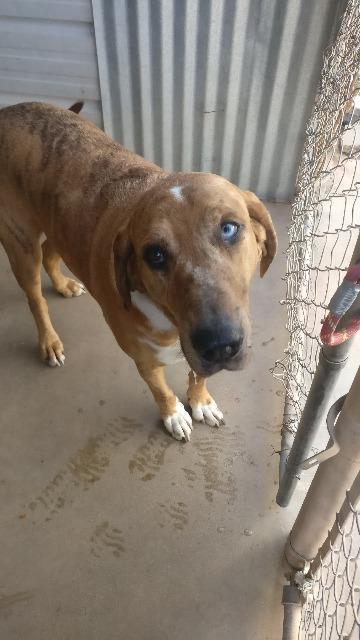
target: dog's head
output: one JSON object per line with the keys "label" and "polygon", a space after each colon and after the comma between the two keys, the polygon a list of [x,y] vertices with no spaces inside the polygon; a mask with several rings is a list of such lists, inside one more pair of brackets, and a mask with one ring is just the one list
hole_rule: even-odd
{"label": "dog's head", "polygon": [[122,233],[115,243],[114,251],[118,286],[125,300],[130,301],[130,289],[142,290],[162,310],[178,329],[182,348],[191,368],[199,375],[208,376],[223,368],[233,370],[241,368],[245,361],[248,348],[250,329],[248,299],[250,280],[259,262],[261,277],[265,274],[276,252],[277,244],[275,231],[269,214],[265,207],[253,193],[240,190],[223,178],[211,174],[181,173],[165,177],[142,196],[131,220],[126,239]]}

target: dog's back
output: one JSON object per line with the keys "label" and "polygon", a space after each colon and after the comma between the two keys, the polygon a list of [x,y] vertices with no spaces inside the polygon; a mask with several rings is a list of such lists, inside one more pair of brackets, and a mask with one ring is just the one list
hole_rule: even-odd
{"label": "dog's back", "polygon": [[8,231],[9,219],[18,226],[27,218],[30,224],[39,229],[56,245],[59,252],[75,272],[79,271],[78,265],[74,264],[74,255],[83,265],[86,261],[94,230],[100,217],[109,205],[118,207],[119,223],[122,215],[126,216],[126,205],[146,187],[150,176],[160,172],[159,168],[121,146],[94,125],[77,115],[82,105],[76,103],[70,111],[41,103],[23,103],[0,110],[0,241]]}
{"label": "dog's back", "polygon": [[90,122],[78,116],[82,103],[77,103],[67,110],[47,104],[34,102],[15,105],[0,110],[0,164],[1,176],[28,196],[40,206],[43,195],[47,200],[50,191],[59,191],[59,185],[63,186],[67,192],[72,188],[81,189],[83,202],[110,181],[130,177],[135,168],[142,169],[142,173],[158,171],[159,168],[123,147]]}
{"label": "dog's back", "polygon": [[0,110],[0,168],[2,177],[11,182],[37,205],[41,205],[43,196],[47,199],[49,192],[57,190],[61,184],[69,190],[73,185],[89,187],[89,181],[94,179],[93,164],[97,161],[97,170],[101,169],[99,162],[101,158],[116,155],[118,159],[120,154],[126,156],[127,152],[91,123],[79,117],[76,111],[67,110],[40,103],[23,103]]}

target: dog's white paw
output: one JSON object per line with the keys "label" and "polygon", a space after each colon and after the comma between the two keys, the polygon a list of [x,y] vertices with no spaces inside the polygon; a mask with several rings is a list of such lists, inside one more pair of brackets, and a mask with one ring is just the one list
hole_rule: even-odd
{"label": "dog's white paw", "polygon": [[52,335],[50,334],[43,337],[40,342],[40,350],[42,359],[51,367],[62,366],[65,361],[64,349],[63,345],[61,341],[56,334]]}
{"label": "dog's white paw", "polygon": [[73,294],[73,296],[77,297],[85,293],[86,293],[86,291],[85,287],[82,283],[74,281]]}
{"label": "dog's white paw", "polygon": [[65,355],[63,354],[57,354],[53,351],[54,352],[49,353],[48,360],[47,359],[48,364],[50,367],[63,366],[65,361]]}
{"label": "dog's white paw", "polygon": [[62,294],[64,297],[68,298],[73,297],[77,297],[81,295],[86,292],[86,290],[83,284],[71,278],[67,278],[62,285],[57,287],[58,292]]}
{"label": "dog's white paw", "polygon": [[184,439],[189,442],[190,438],[192,429],[192,421],[191,417],[185,409],[182,403],[177,399],[176,408],[175,412],[173,414],[163,418],[164,425],[167,430],[175,439],[180,440]]}
{"label": "dog's white paw", "polygon": [[208,425],[214,427],[218,427],[224,423],[224,418],[222,413],[213,400],[211,403],[204,405],[198,403],[191,404],[192,413],[193,419],[199,422],[204,422]]}

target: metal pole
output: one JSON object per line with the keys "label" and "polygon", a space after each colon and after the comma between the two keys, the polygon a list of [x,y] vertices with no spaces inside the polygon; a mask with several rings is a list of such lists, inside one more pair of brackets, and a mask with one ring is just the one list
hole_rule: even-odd
{"label": "metal pole", "polygon": [[301,597],[299,589],[294,585],[287,585],[283,587],[283,592],[282,603],[284,607],[283,628],[282,640],[298,640],[301,620],[302,608]]}
{"label": "metal pole", "polygon": [[[333,347],[323,345],[321,350],[317,368],[293,443],[286,463],[283,467],[283,475],[280,480],[279,488],[276,498],[277,503],[283,507],[288,506],[300,477],[302,462],[309,456],[311,447],[319,427],[323,423],[326,411],[340,372],[346,365],[353,340],[349,340],[341,344]],[[289,441],[286,446],[289,447]]]}
{"label": "metal pole", "polygon": [[286,393],[284,406],[283,419],[283,423],[281,433],[281,446],[279,460],[279,485],[286,471],[287,460],[295,439],[296,431],[291,425],[295,422],[296,424],[296,413],[290,399]]}
{"label": "metal pole", "polygon": [[304,564],[313,560],[320,546],[324,541],[339,509],[342,505],[345,493],[353,484],[359,472],[360,464],[360,368],[359,368],[335,427],[336,437],[340,450],[335,456],[320,464],[317,470],[289,537],[285,551],[286,558],[291,566],[295,568],[303,568]]}
{"label": "metal pole", "polygon": [[335,543],[336,539],[343,527],[349,515],[352,511],[354,509],[358,510],[358,508],[360,497],[360,474],[359,472],[342,505],[331,529],[324,543],[319,549],[315,558],[311,564],[311,570],[313,574],[317,571],[322,559],[326,557],[327,554]]}
{"label": "metal pole", "polygon": [[[335,346],[323,345],[320,354],[318,366],[311,385],[309,393],[296,434],[292,443],[293,436],[284,429],[280,457],[280,477],[279,488],[276,499],[279,506],[286,507],[290,501],[300,477],[302,462],[309,456],[310,450],[316,434],[324,419],[332,393],[341,371],[346,365],[354,338]],[[344,326],[353,315],[358,315],[360,308],[360,295],[343,318],[339,326]],[[352,256],[351,264],[355,263],[360,257],[360,234]],[[287,461],[286,458],[290,445],[291,449]]]}

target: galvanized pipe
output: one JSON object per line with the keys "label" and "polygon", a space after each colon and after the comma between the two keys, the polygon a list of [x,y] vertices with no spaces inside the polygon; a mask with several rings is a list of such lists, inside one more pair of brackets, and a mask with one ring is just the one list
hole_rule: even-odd
{"label": "galvanized pipe", "polygon": [[291,429],[291,425],[293,421],[293,416],[295,419],[295,411],[288,396],[286,395],[285,399],[283,417],[283,425],[281,433],[281,445],[279,459],[279,485],[285,473],[288,457],[293,445],[296,433],[296,431]]}
{"label": "galvanized pipe", "polygon": [[[318,366],[311,385],[307,399],[295,437],[284,428],[282,437],[279,472],[279,488],[276,499],[279,506],[286,507],[290,501],[300,477],[303,461],[309,456],[310,450],[317,432],[325,417],[325,413],[328,408],[331,397],[341,371],[346,365],[354,337],[336,346],[323,345],[320,353]],[[344,316],[338,328],[340,328],[348,323],[349,319],[360,312],[360,295]],[[360,234],[352,256],[351,264],[357,261],[360,257]],[[292,408],[285,406],[285,413]]]}
{"label": "galvanized pipe", "polygon": [[299,590],[295,585],[287,585],[283,587],[283,593],[282,602],[284,609],[282,640],[298,640],[302,609],[301,596]]}
{"label": "galvanized pipe", "polygon": [[[286,463],[282,460],[282,466],[283,474],[280,479],[279,489],[276,498],[277,503],[283,507],[288,506],[297,484],[300,478],[302,463],[309,455],[315,437],[320,425],[324,422],[326,411],[340,372],[346,366],[353,339],[336,346],[323,346],[320,352],[319,361],[295,437]],[[289,448],[292,439],[287,436],[285,445]],[[288,449],[283,452],[283,456],[287,455]]]}
{"label": "galvanized pipe", "polygon": [[285,553],[287,560],[292,567],[301,569],[306,562],[311,562],[315,557],[319,548],[326,538],[329,530],[343,502],[345,493],[353,484],[359,472],[360,466],[360,368],[359,368],[335,427],[336,439],[340,447],[340,451],[336,456],[325,461],[318,468],[291,532],[286,546]]}
{"label": "galvanized pipe", "polygon": [[319,568],[322,559],[326,557],[331,548],[335,543],[337,537],[344,526],[348,517],[353,509],[359,510],[360,492],[360,472],[359,472],[351,488],[348,492],[333,524],[324,543],[319,549],[315,558],[311,564],[311,571],[314,575]]}

